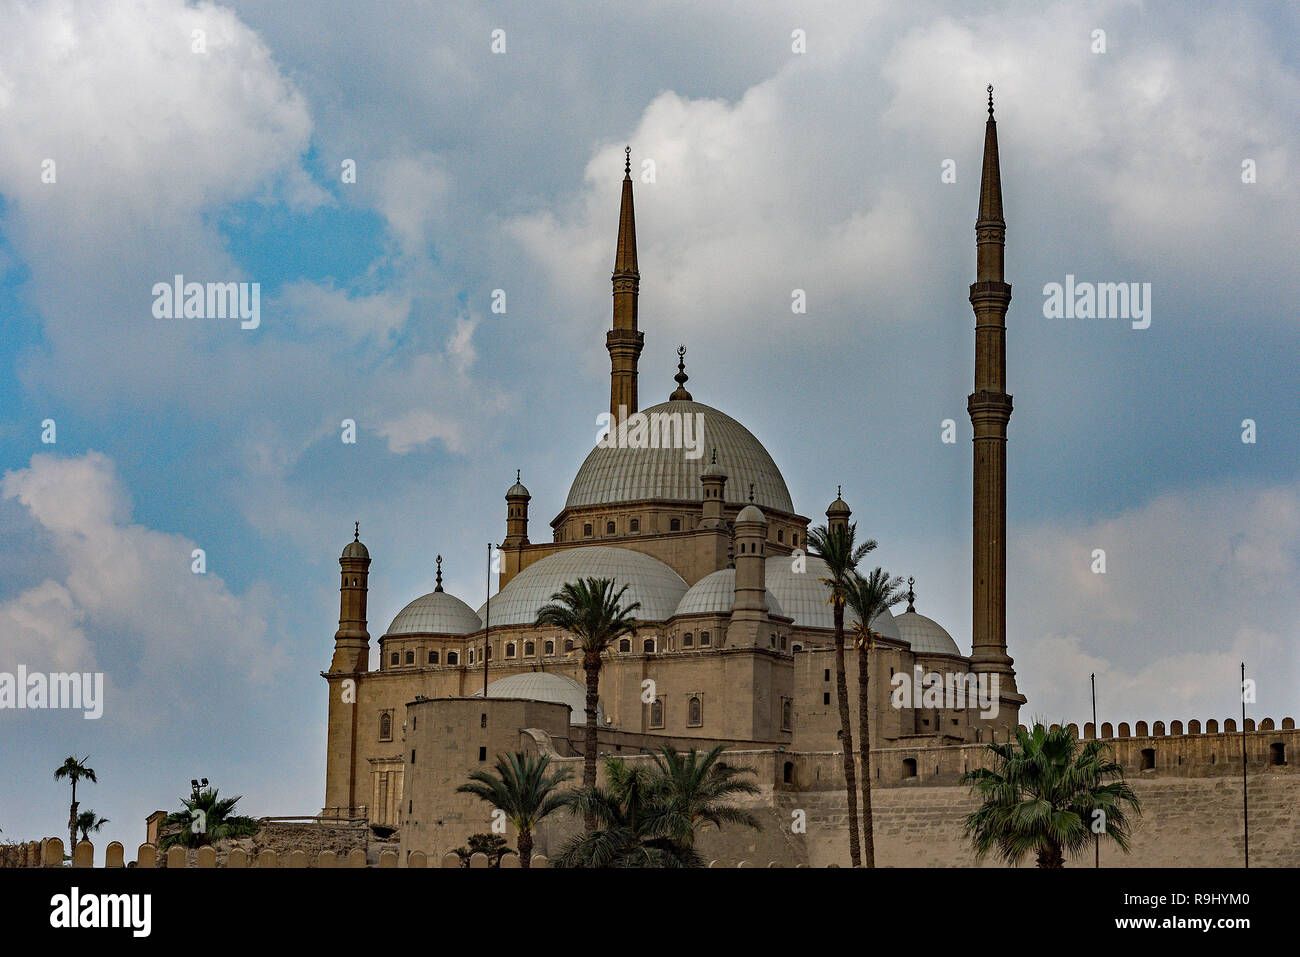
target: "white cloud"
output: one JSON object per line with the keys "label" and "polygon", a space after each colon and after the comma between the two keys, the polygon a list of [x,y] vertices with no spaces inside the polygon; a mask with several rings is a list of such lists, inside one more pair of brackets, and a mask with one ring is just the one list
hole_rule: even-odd
{"label": "white cloud", "polygon": [[[1300,486],[1280,486],[1253,490],[1222,487],[1167,494],[1112,518],[1072,527],[1041,527],[1012,533],[1010,543],[1009,644],[1031,715],[1081,721],[1089,714],[1088,675],[1096,672],[1105,721],[1227,718],[1238,711],[1239,663],[1244,659],[1260,690],[1252,716],[1280,718],[1300,712],[1300,597],[1294,585],[1300,578]],[[1106,551],[1107,572],[1091,572],[1093,549]]]}
{"label": "white cloud", "polygon": [[33,522],[49,535],[52,548],[66,569],[60,580],[46,580],[0,605],[0,619],[14,628],[2,628],[5,658],[33,654],[33,639],[46,637],[51,660],[85,668],[97,661],[108,669],[110,681],[119,687],[141,689],[173,700],[193,693],[195,675],[202,674],[206,685],[224,677],[237,687],[247,682],[265,682],[283,662],[268,640],[269,595],[257,588],[242,596],[232,593],[216,570],[224,559],[209,553],[207,575],[191,572],[191,553],[199,545],[181,535],[153,530],[131,523],[127,498],[111,460],[96,451],[77,457],[35,454],[27,468],[7,472],[0,483],[0,494],[24,506]]}

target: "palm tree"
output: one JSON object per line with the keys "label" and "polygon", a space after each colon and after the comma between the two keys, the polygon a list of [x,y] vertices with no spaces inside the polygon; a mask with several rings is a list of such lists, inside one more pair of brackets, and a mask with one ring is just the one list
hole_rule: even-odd
{"label": "palm tree", "polygon": [[878,566],[865,578],[855,574],[853,584],[845,600],[857,619],[854,626],[858,663],[859,716],[859,743],[861,762],[862,829],[865,867],[875,867],[874,844],[874,828],[871,795],[869,670],[870,654],[879,635],[869,624],[886,609],[898,604],[903,598],[901,577],[891,578]]}
{"label": "palm tree", "polygon": [[92,810],[87,810],[79,813],[76,820],[77,828],[81,835],[81,841],[88,841],[90,831],[98,832],[104,824],[109,823],[109,819],[100,817]]}
{"label": "palm tree", "polygon": [[550,761],[550,756],[536,757],[518,752],[498,755],[494,771],[474,771],[469,776],[471,781],[457,788],[458,792],[473,794],[504,813],[517,832],[517,847],[521,869],[529,868],[532,856],[533,832],[537,824],[555,811],[572,803],[573,796],[556,790],[570,777],[569,769],[561,769],[548,776],[546,771]]}
{"label": "palm tree", "polygon": [[1063,868],[1064,856],[1077,854],[1093,844],[1093,821],[1102,823],[1101,833],[1127,853],[1130,845],[1130,813],[1141,815],[1141,803],[1124,778],[1122,767],[1113,760],[1108,744],[1097,739],[1080,744],[1065,727],[1048,730],[1037,722],[1032,731],[1018,730],[1016,742],[992,743],[986,747],[994,766],[967,771],[963,779],[984,802],[965,820],[965,833],[971,839],[980,861],[994,848],[1006,863],[1015,864],[1026,854],[1035,853],[1039,868]]}
{"label": "palm tree", "polygon": [[837,692],[847,798],[851,864],[856,867],[861,865],[857,808],[855,764],[845,669],[844,630],[844,606],[853,585],[857,564],[878,544],[873,540],[855,545],[856,522],[829,528],[824,525],[813,528],[806,535],[806,543],[827,564],[828,576],[820,580],[831,590],[828,602],[833,607]]}
{"label": "palm tree", "polygon": [[664,776],[654,768],[644,766],[630,767],[619,758],[607,758],[605,764],[608,783],[606,787],[583,788],[574,798],[573,811],[596,819],[597,827],[570,841],[553,862],[555,867],[584,868],[703,867],[703,860],[690,844],[684,844],[674,839],[672,817]]}
{"label": "palm tree", "polygon": [[194,848],[224,840],[255,836],[261,827],[258,821],[251,817],[232,814],[234,807],[241,797],[219,798],[216,787],[209,787],[195,793],[188,799],[182,799],[182,810],[168,814],[161,826],[173,829],[159,840],[160,850],[166,850],[175,845]]}
{"label": "palm tree", "polygon": [[[586,675],[586,728],[585,732],[583,784],[584,790],[594,788],[596,783],[597,739],[597,710],[602,657],[618,639],[626,635],[635,635],[639,623],[631,615],[641,607],[639,602],[621,605],[627,585],[615,591],[613,580],[588,577],[564,585],[551,596],[551,603],[540,609],[535,623],[538,627],[555,626],[574,635],[583,654],[582,664]],[[595,827],[595,818],[589,814],[585,819],[586,831],[591,832]]]}
{"label": "palm tree", "polygon": [[753,814],[724,802],[726,798],[741,794],[759,794],[759,789],[753,782],[740,779],[744,775],[753,773],[751,769],[735,767],[719,759],[724,747],[719,744],[701,756],[694,747],[686,754],[679,753],[670,745],[666,745],[652,756],[664,787],[667,801],[666,829],[675,842],[693,847],[696,828],[709,823],[720,830],[724,824],[736,824],[761,829],[759,821]]}
{"label": "palm tree", "polygon": [[75,848],[77,828],[78,804],[76,800],[76,789],[78,780],[84,778],[93,783],[97,783],[96,772],[85,763],[90,759],[88,755],[79,761],[73,756],[66,757],[64,764],[54,770],[54,780],[60,780],[66,777],[70,779],[72,788],[72,798],[70,806],[69,823],[69,829],[70,839],[68,851],[70,856]]}

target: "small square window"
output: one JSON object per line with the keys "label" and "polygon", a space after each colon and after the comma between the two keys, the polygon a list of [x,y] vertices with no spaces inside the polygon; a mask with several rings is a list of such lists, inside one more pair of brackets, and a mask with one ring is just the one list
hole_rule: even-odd
{"label": "small square window", "polygon": [[830,705],[830,692],[823,692],[823,705]]}

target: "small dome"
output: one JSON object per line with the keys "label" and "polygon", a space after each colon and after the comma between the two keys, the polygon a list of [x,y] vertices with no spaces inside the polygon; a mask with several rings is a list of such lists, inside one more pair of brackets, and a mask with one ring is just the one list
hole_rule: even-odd
{"label": "small dome", "polygon": [[[705,614],[730,614],[734,606],[735,592],[735,568],[729,568],[716,571],[706,576],[690,588],[675,611],[674,615]],[[786,616],[775,596],[769,590],[766,597],[770,615],[782,617]]]}
{"label": "small dome", "polygon": [[342,552],[342,558],[352,558],[369,559],[369,554],[365,545],[358,540],[354,540],[346,545]]}
{"label": "small dome", "polygon": [[[640,621],[664,621],[670,617],[687,590],[686,582],[670,567],[652,556],[625,548],[602,546],[583,546],[563,549],[537,561],[519,573],[491,600],[490,625],[530,625],[535,622],[538,610],[551,602],[552,595],[560,590],[564,584],[588,577],[613,579],[616,589],[629,585],[624,602],[639,602],[641,607],[632,614]],[[479,618],[487,619],[487,604],[478,611]]]}
{"label": "small dome", "polygon": [[[490,698],[516,698],[528,700],[566,704],[570,709],[570,725],[586,725],[586,690],[583,685],[565,676],[546,672],[526,672],[505,677],[488,683],[486,695]],[[597,724],[605,725],[603,708],[597,703]],[[483,691],[480,687],[471,697],[483,697]]]}
{"label": "small dome", "polygon": [[[765,577],[769,598],[776,594],[787,617],[792,617],[796,626],[833,630],[834,624],[833,608],[826,602],[830,590],[820,581],[829,574],[824,560],[808,554],[804,559],[805,569],[801,572],[794,572],[791,567],[795,559],[790,556],[772,556],[766,560]],[[874,619],[873,626],[882,636],[897,640],[902,638],[891,612],[887,608]],[[856,622],[852,610],[846,607],[845,614],[846,629]]]}
{"label": "small dome", "polygon": [[828,517],[848,516],[852,513],[846,502],[837,493],[837,499],[833,501],[828,508],[826,513]]}
{"label": "small dome", "polygon": [[914,654],[931,654],[960,655],[961,653],[955,641],[947,631],[935,621],[914,611],[907,611],[894,619],[901,637],[910,644]]}
{"label": "small dome", "polygon": [[506,493],[507,498],[517,497],[532,498],[527,488],[517,481]]}
{"label": "small dome", "polygon": [[465,602],[441,590],[425,594],[406,605],[393,620],[385,635],[443,634],[466,635],[480,631],[483,627],[481,620]]}
{"label": "small dome", "polygon": [[759,508],[752,504],[744,507],[738,514],[735,520],[736,523],[747,522],[754,522],[765,523],[766,519],[765,515]]}

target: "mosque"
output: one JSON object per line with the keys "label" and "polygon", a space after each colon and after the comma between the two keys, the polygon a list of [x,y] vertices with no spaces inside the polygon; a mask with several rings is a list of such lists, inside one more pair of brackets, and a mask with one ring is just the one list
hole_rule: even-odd
{"label": "mosque", "polygon": [[[836,754],[840,730],[834,685],[833,622],[822,560],[805,552],[811,519],[797,510],[772,453],[740,420],[693,398],[681,349],[675,385],[662,403],[640,408],[638,361],[645,340],[638,316],[639,275],[630,159],[623,177],[613,274],[613,312],[606,342],[611,361],[609,419],[614,429],[583,461],[544,542],[530,538],[530,491],[517,479],[506,491],[498,593],[479,609],[443,590],[440,555],[436,587],[403,607],[379,638],[378,668],[371,668],[366,599],[371,556],[357,534],[341,551],[340,621],[330,668],[325,815],[366,819],[376,832],[400,837],[403,849],[440,854],[462,843],[485,814],[474,799],[454,792],[469,771],[492,762],[500,750],[536,749],[564,758],[580,754],[585,721],[583,671],[572,635],[535,625],[537,613],[564,584],[586,576],[611,579],[639,604],[639,631],[613,649],[600,674],[599,739],[602,752],[633,755],[663,744],[775,755],[776,785],[799,785],[795,754]],[[974,430],[973,647],[967,655],[942,625],[917,611],[914,591],[903,613],[883,612],[871,625],[879,635],[872,652],[872,746],[926,751],[1000,738],[1017,726],[1022,703],[1005,639],[1006,430],[1012,407],[1005,380],[1005,318],[1011,291],[1003,276],[1004,225],[996,128],[990,89],[976,232],[978,270],[968,295],[975,314],[975,387],[967,402]],[[946,708],[918,696],[902,707],[891,701],[892,678],[923,673],[994,680],[994,708]],[[838,494],[824,511],[830,527],[852,522],[850,506]],[[634,420],[665,441],[622,442]],[[682,441],[681,423],[698,423],[698,449]],[[850,699],[856,703],[856,664],[849,663]]]}

